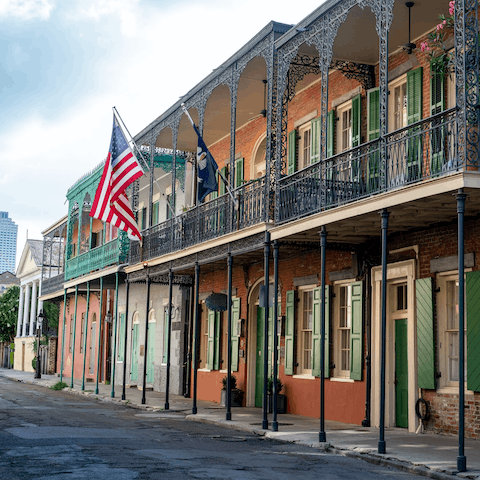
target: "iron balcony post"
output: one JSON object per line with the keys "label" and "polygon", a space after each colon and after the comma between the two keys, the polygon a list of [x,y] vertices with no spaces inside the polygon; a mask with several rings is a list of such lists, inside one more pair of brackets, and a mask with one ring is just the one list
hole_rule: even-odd
{"label": "iron balcony post", "polygon": [[129,293],[129,282],[127,278],[126,283],[126,301],[125,314],[125,318],[124,347],[123,358],[124,362],[123,367],[123,373],[122,400],[126,400],[126,376],[127,354],[128,328]]}
{"label": "iron balcony post", "polygon": [[112,388],[111,393],[111,397],[114,398],[115,394],[115,369],[116,349],[117,331],[118,319],[117,321],[118,313],[118,294],[119,274],[120,273],[116,272],[115,296],[114,315],[114,320],[113,343],[113,348],[112,365],[111,382]]}
{"label": "iron balcony post", "polygon": [[83,362],[82,385],[81,391],[85,391],[85,379],[86,357],[86,349],[87,341],[88,323],[89,307],[90,299],[90,282],[87,282],[87,293],[86,310],[84,326],[84,336],[83,351],[84,357]]}
{"label": "iron balcony post", "polygon": [[195,287],[194,310],[194,340],[193,377],[193,395],[192,414],[197,414],[197,400],[198,362],[198,358],[199,338],[200,334],[199,330],[200,326],[198,311],[199,289],[199,282],[200,268],[197,260],[195,264]]}
{"label": "iron balcony post", "polygon": [[73,388],[74,378],[74,367],[75,351],[75,347],[76,341],[75,343],[76,335],[76,322],[77,316],[78,294],[78,283],[75,287],[75,304],[74,319],[73,332],[73,336],[72,343],[73,341],[72,350],[72,358],[71,379],[71,388]]}
{"label": "iron balcony post", "polygon": [[272,393],[273,397],[273,412],[272,431],[278,431],[277,410],[277,383],[278,367],[277,363],[278,359],[278,271],[279,249],[278,240],[274,240],[274,248],[273,255],[274,259],[274,294],[273,317],[273,342],[272,346],[273,350],[273,389]]}
{"label": "iron balcony post", "polygon": [[269,306],[269,265],[270,243],[270,234],[267,230],[265,234],[264,253],[264,271],[265,279],[264,283],[265,287],[264,326],[264,342],[263,351],[264,369],[263,402],[263,412],[262,429],[268,429],[267,391],[268,375],[268,328]]}
{"label": "iron balcony post", "polygon": [[64,381],[63,380],[64,358],[65,342],[66,320],[66,309],[67,291],[68,290],[64,289],[64,298],[63,319],[62,340],[61,362],[60,377],[60,382]]}
{"label": "iron balcony post", "polygon": [[320,421],[319,442],[326,442],[325,421],[325,344],[325,292],[326,288],[325,281],[326,242],[327,233],[325,226],[322,226],[320,234],[321,238],[321,315],[321,330],[320,353],[320,372],[321,376],[320,379],[321,388],[320,395]]}
{"label": "iron balcony post", "polygon": [[465,353],[464,338],[465,322],[464,299],[465,289],[464,266],[464,219],[466,194],[464,194],[463,189],[460,188],[456,196],[457,203],[458,225],[458,265],[459,287],[459,380],[459,453],[457,457],[457,468],[460,473],[466,471],[466,458],[464,450],[465,406],[465,380],[464,376],[465,366]]}
{"label": "iron balcony post", "polygon": [[386,298],[387,266],[387,235],[389,212],[385,208],[381,213],[382,247],[382,274],[381,297],[381,352],[380,405],[380,436],[378,446],[378,453],[382,454],[386,454],[386,445],[384,436],[385,424],[385,375],[386,353]]}
{"label": "iron balcony post", "polygon": [[102,330],[103,322],[102,318],[103,306],[103,277],[100,278],[100,300],[99,315],[98,338],[97,361],[96,384],[95,394],[99,394],[99,383],[100,361],[100,352],[101,348]]}
{"label": "iron balcony post", "polygon": [[166,378],[165,406],[165,410],[169,410],[169,395],[170,373],[170,366],[171,344],[171,329],[172,317],[172,313],[173,281],[173,272],[170,267],[169,274],[169,310],[167,332],[167,355]]}
{"label": "iron balcony post", "polygon": [[147,265],[146,278],[146,289],[147,287],[146,296],[146,312],[145,317],[146,321],[145,330],[145,336],[144,357],[143,374],[142,395],[141,404],[146,404],[146,375],[147,371],[148,351],[148,338],[149,316],[150,294],[150,278],[148,269]]}
{"label": "iron balcony post", "polygon": [[227,303],[228,307],[227,328],[227,380],[226,403],[226,420],[231,420],[231,381],[232,357],[231,347],[232,335],[231,321],[232,317],[232,266],[233,260],[230,252],[229,251],[227,260],[228,272],[228,296]]}

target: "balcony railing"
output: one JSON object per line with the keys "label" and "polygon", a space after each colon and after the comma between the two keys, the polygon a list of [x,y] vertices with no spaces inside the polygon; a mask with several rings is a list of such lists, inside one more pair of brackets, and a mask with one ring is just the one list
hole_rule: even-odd
{"label": "balcony railing", "polygon": [[229,193],[204,203],[188,211],[177,217],[142,231],[143,241],[143,247],[137,242],[132,242],[130,248],[130,263],[135,263],[164,255],[174,251],[178,251],[232,232],[266,221],[267,217],[267,212],[265,208],[265,195],[266,189],[265,176],[238,188],[232,192],[237,201],[235,205]]}
{"label": "balcony railing", "polygon": [[120,238],[118,237],[113,240],[105,244],[73,258],[67,260],[65,268],[65,280],[68,280],[117,263],[119,262],[121,255],[121,245]]}
{"label": "balcony railing", "polygon": [[62,272],[50,278],[46,278],[42,279],[42,289],[41,291],[42,295],[45,295],[53,293],[63,289],[63,284],[65,280],[63,272]]}
{"label": "balcony railing", "polygon": [[456,110],[452,109],[393,132],[386,136],[384,143],[377,139],[329,158],[281,179],[278,184],[276,197],[277,205],[275,219],[277,223],[282,223],[370,196],[459,170],[457,150],[457,132]]}

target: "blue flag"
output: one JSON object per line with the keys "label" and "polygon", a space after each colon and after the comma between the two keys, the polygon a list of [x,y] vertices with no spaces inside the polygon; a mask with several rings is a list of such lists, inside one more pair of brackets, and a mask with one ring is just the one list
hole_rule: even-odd
{"label": "blue flag", "polygon": [[195,133],[196,131],[198,137],[197,158],[197,193],[198,201],[202,202],[209,193],[214,192],[218,190],[218,185],[216,173],[218,169],[218,166],[205,144],[196,126],[194,125]]}

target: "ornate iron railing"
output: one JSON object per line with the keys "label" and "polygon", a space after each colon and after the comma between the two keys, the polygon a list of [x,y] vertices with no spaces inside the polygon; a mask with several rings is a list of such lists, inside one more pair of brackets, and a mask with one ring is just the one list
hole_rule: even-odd
{"label": "ornate iron railing", "polygon": [[50,278],[46,278],[42,279],[42,295],[53,293],[63,289],[63,284],[65,280],[63,272],[55,276]]}
{"label": "ornate iron railing", "polygon": [[373,195],[455,171],[460,168],[457,152],[457,122],[455,109],[451,109],[391,133],[385,137],[384,143],[377,139],[336,155],[283,178],[278,182],[276,196],[278,204],[276,223],[282,223]]}
{"label": "ornate iron railing", "polygon": [[132,242],[130,248],[130,263],[135,263],[164,255],[171,252],[181,250],[235,231],[266,221],[268,213],[265,209],[265,176],[235,189],[232,193],[237,200],[236,205],[228,193],[200,205],[177,217],[142,231],[143,241],[142,248],[138,242]]}
{"label": "ornate iron railing", "polygon": [[65,267],[65,280],[68,280],[114,264],[119,263],[121,255],[121,242],[120,237],[118,237],[105,244],[73,258],[67,260]]}

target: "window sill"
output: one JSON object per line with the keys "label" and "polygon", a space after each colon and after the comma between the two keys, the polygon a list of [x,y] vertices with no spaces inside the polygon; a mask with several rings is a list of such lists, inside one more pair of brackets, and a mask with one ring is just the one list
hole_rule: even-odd
{"label": "window sill", "polygon": [[[438,388],[436,391],[437,394],[443,394],[458,395],[459,391],[458,386],[445,386]],[[474,392],[466,389],[466,385],[465,388],[465,394],[468,395],[474,395]]]}
{"label": "window sill", "polygon": [[331,381],[335,382],[348,383],[354,383],[354,380],[347,377],[331,377],[330,380]]}
{"label": "window sill", "polygon": [[303,379],[310,380],[314,380],[316,377],[310,374],[296,374],[298,375],[293,375],[292,378],[297,379]]}
{"label": "window sill", "polygon": [[213,370],[205,368],[201,368],[196,371],[203,372],[210,372]]}

